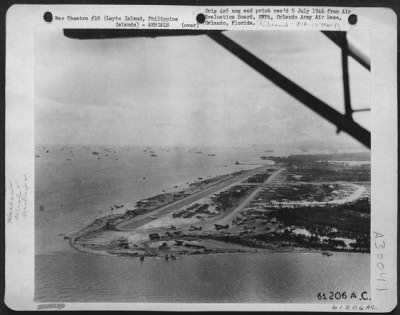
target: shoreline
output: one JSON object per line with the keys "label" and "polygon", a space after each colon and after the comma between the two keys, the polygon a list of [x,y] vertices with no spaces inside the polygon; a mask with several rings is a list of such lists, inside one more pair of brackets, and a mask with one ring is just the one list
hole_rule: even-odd
{"label": "shoreline", "polygon": [[[77,232],[64,234],[64,239],[68,239],[70,246],[79,252],[98,255],[137,257],[143,259],[147,257],[170,257],[192,255],[204,255],[224,253],[311,252],[330,256],[335,252],[360,253],[369,253],[368,248],[344,246],[333,237],[327,238],[328,242],[321,242],[324,234],[318,233],[311,238],[291,232],[297,226],[284,224],[275,218],[279,213],[265,218],[264,214],[244,225],[231,215],[248,205],[262,189],[272,183],[285,186],[287,173],[286,164],[273,166],[269,165],[260,166],[250,170],[243,170],[204,179],[200,177],[188,184],[186,188],[172,192],[164,192],[138,201],[135,207],[122,213],[116,213],[97,218]],[[172,216],[185,210],[189,215],[180,219],[180,215]],[[257,223],[260,218],[269,221],[267,226]],[[219,206],[211,211],[210,203],[214,207]],[[328,221],[325,227],[329,227]],[[299,225],[299,229],[305,228]]]}
{"label": "shoreline", "polygon": [[[320,254],[329,253],[333,255],[338,254],[343,254],[356,255],[354,254],[370,255],[370,252],[344,251],[322,251],[317,249],[296,247],[290,248],[265,249],[248,247],[250,248],[246,251],[247,250],[229,250],[223,251],[221,250],[213,252],[212,251],[204,253],[174,253],[175,257],[196,256],[222,255],[243,254],[259,255],[272,254],[286,253],[309,254]],[[166,256],[164,254],[138,255],[134,255],[128,252],[114,253],[110,253],[106,251],[97,251],[85,248],[82,246],[75,244],[71,238],[69,241],[70,246],[77,252],[88,255],[97,256],[119,257],[132,258],[139,258],[142,256],[148,258],[160,259]]]}
{"label": "shoreline", "polygon": [[[162,257],[168,255],[182,256],[205,255],[232,254],[238,254],[242,253],[253,254],[281,253],[285,252],[306,253],[318,253],[322,255],[328,253],[329,256],[335,253],[362,254],[371,254],[368,252],[349,250],[341,250],[310,248],[296,246],[294,247],[287,247],[265,248],[240,244],[243,248],[237,249],[228,247],[239,244],[215,239],[221,237],[221,235],[202,235],[197,237],[194,235],[183,235],[179,238],[189,242],[194,240],[192,239],[211,240],[221,243],[227,244],[228,248],[211,248],[203,247],[203,251],[198,250],[174,251],[169,252],[156,250],[149,251],[144,249],[110,250],[98,250],[90,248],[79,243],[79,238],[94,234],[95,235],[108,231],[102,227],[100,230],[94,231],[81,231],[77,233],[79,235],[68,237],[69,245],[76,251],[83,254],[109,256],[116,257],[129,257],[133,258],[150,257]],[[106,220],[106,218],[113,219],[107,216],[102,218],[94,220],[92,224],[101,219]],[[176,239],[168,239],[167,241],[173,241]],[[153,242],[147,241],[146,245]],[[90,224],[89,226],[85,228],[90,228]],[[142,253],[136,253],[140,251]]]}

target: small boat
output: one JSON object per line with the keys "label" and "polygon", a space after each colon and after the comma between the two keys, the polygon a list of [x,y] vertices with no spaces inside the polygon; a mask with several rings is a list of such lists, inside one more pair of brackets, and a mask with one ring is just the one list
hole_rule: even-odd
{"label": "small boat", "polygon": [[322,255],[328,256],[332,256],[333,254],[329,252],[323,252]]}

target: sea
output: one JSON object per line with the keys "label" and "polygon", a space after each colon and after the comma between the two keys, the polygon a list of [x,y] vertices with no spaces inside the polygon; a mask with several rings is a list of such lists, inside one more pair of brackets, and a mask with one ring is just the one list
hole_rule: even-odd
{"label": "sea", "polygon": [[[35,152],[35,300],[39,302],[172,302],[291,303],[320,303],[317,297],[320,292],[339,291],[354,292],[358,295],[364,291],[369,292],[370,282],[370,255],[357,253],[335,253],[331,256],[325,256],[320,253],[292,252],[275,252],[248,254],[222,254],[187,256],[178,257],[176,262],[147,257],[143,262],[133,258],[94,255],[78,252],[71,248],[64,236],[80,229],[99,217],[131,208],[139,200],[167,191],[179,189],[194,181],[272,163],[259,157],[303,153],[300,149],[284,148],[275,149],[259,146],[219,148],[178,146],[174,147],[155,146],[67,145],[37,145]],[[125,205],[117,210],[110,210],[115,205]]]}

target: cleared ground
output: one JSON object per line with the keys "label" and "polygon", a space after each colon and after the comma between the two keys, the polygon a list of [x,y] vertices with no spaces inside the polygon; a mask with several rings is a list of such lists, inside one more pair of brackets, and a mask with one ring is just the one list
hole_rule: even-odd
{"label": "cleared ground", "polygon": [[196,201],[202,198],[210,196],[219,191],[239,183],[245,179],[249,177],[258,173],[265,172],[271,166],[263,166],[247,171],[246,171],[210,188],[205,189],[186,198],[178,201],[146,214],[141,215],[133,219],[126,222],[121,223],[118,227],[119,230],[131,231],[152,221],[157,217],[166,215],[172,213],[172,212],[187,206]]}

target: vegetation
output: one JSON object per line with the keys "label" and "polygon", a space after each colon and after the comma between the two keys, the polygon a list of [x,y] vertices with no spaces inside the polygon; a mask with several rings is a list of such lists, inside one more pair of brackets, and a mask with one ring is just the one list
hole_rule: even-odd
{"label": "vegetation", "polygon": [[[265,222],[273,223],[277,228],[271,232],[256,232],[255,230],[237,235],[228,234],[212,236],[213,238],[227,242],[237,243],[246,246],[265,248],[275,248],[298,247],[320,250],[361,252],[370,252],[370,202],[368,198],[363,198],[351,203],[328,206],[319,206],[313,207],[307,206],[292,208],[287,207],[276,210],[272,210],[263,214]],[[300,233],[295,231],[298,229],[303,229],[309,233]]]}
{"label": "vegetation", "polygon": [[341,166],[339,167],[323,165],[313,165],[292,169],[293,173],[296,173],[297,175],[301,175],[301,181],[311,182],[312,181],[348,181],[353,182],[366,181],[370,181],[370,165],[363,165],[347,167]]}
{"label": "vegetation", "polygon": [[333,191],[341,187],[337,184],[329,184],[331,185],[325,184],[320,185],[310,184],[302,184],[304,185],[299,185],[285,186],[277,188],[274,194],[274,200],[280,200],[285,199],[293,201],[307,200],[306,199],[311,196],[313,197],[318,201],[323,201],[324,197],[328,195]]}
{"label": "vegetation", "polygon": [[370,152],[355,152],[353,153],[342,153],[320,154],[316,154],[292,155],[285,157],[264,157],[277,162],[285,162],[291,164],[299,164],[320,161],[371,161],[371,156]]}
{"label": "vegetation", "polygon": [[271,174],[273,170],[268,170],[264,173],[258,174],[256,174],[248,178],[247,181],[249,183],[262,183],[266,181],[269,177]]}
{"label": "vegetation", "polygon": [[227,190],[219,193],[213,196],[212,199],[216,206],[216,210],[226,211],[232,208],[236,205],[237,205],[239,201],[250,193],[254,188],[253,186],[249,186],[241,185],[239,186],[234,186]]}
{"label": "vegetation", "polygon": [[211,238],[222,241],[239,244],[245,246],[260,248],[274,249],[278,248],[299,247],[318,250],[362,252],[370,252],[370,242],[369,238],[362,239],[350,244],[350,248],[348,248],[343,240],[337,239],[324,239],[322,240],[316,235],[309,236],[293,233],[286,229],[282,232],[266,233],[262,234],[242,236],[238,235],[220,235],[208,236]]}
{"label": "vegetation", "polygon": [[173,213],[173,218],[181,217],[184,218],[190,218],[196,215],[202,214],[206,214],[207,216],[214,215],[217,213],[215,212],[210,212],[209,208],[210,204],[202,204],[196,203],[186,208],[179,211]]}
{"label": "vegetation", "polygon": [[352,203],[327,207],[309,207],[283,208],[271,214],[287,226],[291,226],[291,225],[304,227],[311,230],[326,226],[335,228],[340,231],[352,233],[353,232],[367,234],[369,235],[370,231],[370,203],[368,199],[361,199]]}

